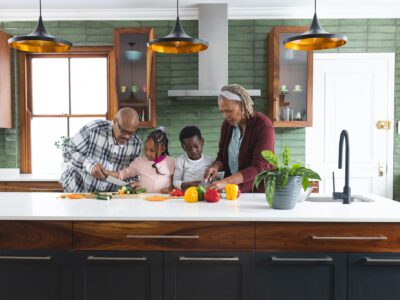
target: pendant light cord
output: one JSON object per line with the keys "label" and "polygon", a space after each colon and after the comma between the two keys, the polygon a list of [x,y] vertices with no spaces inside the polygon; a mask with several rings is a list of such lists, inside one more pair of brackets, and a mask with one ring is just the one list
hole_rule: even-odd
{"label": "pendant light cord", "polygon": [[314,0],[314,14],[316,14],[316,0]]}
{"label": "pendant light cord", "polygon": [[179,20],[179,0],[177,0],[177,17]]}
{"label": "pendant light cord", "polygon": [[39,0],[40,14],[40,18],[42,16],[41,13],[41,0]]}

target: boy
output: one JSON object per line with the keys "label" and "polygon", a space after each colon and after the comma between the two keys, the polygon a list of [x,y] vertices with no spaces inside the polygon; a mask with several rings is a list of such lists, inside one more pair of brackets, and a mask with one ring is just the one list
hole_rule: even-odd
{"label": "boy", "polygon": [[199,128],[195,126],[187,126],[182,129],[179,135],[180,142],[182,147],[185,152],[176,159],[175,166],[175,170],[173,180],[174,187],[184,190],[191,186],[197,186],[202,183],[204,176],[205,169],[213,164],[214,159],[211,157],[202,153],[204,142]]}

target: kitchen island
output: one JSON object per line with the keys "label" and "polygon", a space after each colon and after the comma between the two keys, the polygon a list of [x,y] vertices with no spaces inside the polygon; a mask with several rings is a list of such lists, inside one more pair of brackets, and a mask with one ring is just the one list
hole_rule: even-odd
{"label": "kitchen island", "polygon": [[32,299],[90,299],[241,299],[245,300],[260,299],[400,299],[400,288],[397,283],[400,279],[400,204],[389,199],[368,195],[374,202],[345,204],[302,201],[292,210],[274,210],[269,208],[263,194],[244,194],[236,201],[221,200],[217,203],[186,203],[181,199],[172,199],[162,202],[149,202],[140,197],[133,199],[94,200],[90,199],[72,200],[59,198],[58,193],[0,193],[0,287],[7,300]]}

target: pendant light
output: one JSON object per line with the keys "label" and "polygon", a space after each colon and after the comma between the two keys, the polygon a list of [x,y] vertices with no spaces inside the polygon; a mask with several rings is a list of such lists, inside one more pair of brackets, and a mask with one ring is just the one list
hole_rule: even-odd
{"label": "pendant light", "polygon": [[325,31],[319,24],[316,12],[316,0],[314,0],[314,15],[313,20],[310,26],[307,31],[302,34],[295,36],[289,38],[283,41],[285,47],[289,49],[298,50],[319,50],[337,48],[342,46],[347,43],[347,38],[345,35],[337,34],[332,34]]}
{"label": "pendant light", "polygon": [[162,38],[152,40],[147,43],[147,45],[152,51],[162,53],[178,54],[183,53],[196,53],[208,49],[208,42],[201,39],[193,38],[186,34],[182,27],[179,17],[179,4],[178,0],[177,1],[177,17],[175,25],[173,30],[166,36]]}
{"label": "pendant light", "polygon": [[33,32],[27,35],[17,36],[12,37],[8,40],[9,46],[18,50],[26,52],[64,52],[69,51],[72,46],[71,42],[55,37],[47,32],[42,20],[41,9],[41,0],[39,0],[40,8],[40,14],[38,22]]}

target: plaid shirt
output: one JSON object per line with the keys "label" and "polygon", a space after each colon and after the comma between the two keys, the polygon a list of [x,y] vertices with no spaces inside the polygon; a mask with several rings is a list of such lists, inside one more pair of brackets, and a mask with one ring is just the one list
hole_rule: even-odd
{"label": "plaid shirt", "polygon": [[118,171],[128,166],[130,162],[140,155],[142,141],[135,134],[126,145],[120,145],[113,136],[112,129],[112,122],[104,120],[95,120],[82,128],[76,135],[71,138],[67,151],[64,156],[68,162],[68,166],[65,172],[62,174],[60,182],[63,187],[65,192],[75,192],[112,191],[118,190],[117,186],[106,181],[97,179],[91,175],[92,167],[99,162],[107,170]]}

